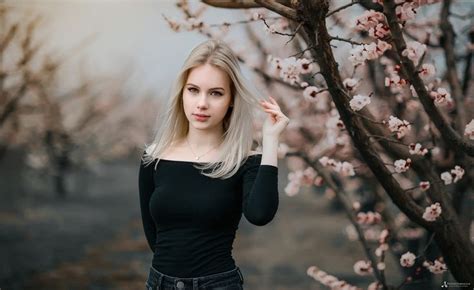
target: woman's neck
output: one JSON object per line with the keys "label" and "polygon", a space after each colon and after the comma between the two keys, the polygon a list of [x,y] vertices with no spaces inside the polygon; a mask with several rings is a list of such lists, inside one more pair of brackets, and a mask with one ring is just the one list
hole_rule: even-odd
{"label": "woman's neck", "polygon": [[189,144],[194,151],[201,152],[206,150],[210,150],[212,148],[216,148],[222,143],[223,139],[223,133],[215,131],[211,132],[200,131],[190,130],[184,140],[185,144]]}

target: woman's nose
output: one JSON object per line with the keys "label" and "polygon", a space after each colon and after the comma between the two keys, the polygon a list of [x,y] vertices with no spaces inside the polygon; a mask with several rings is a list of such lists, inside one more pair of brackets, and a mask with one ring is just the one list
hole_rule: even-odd
{"label": "woman's nose", "polygon": [[207,107],[208,103],[208,100],[206,95],[204,94],[202,95],[200,95],[198,102],[198,106],[201,107]]}

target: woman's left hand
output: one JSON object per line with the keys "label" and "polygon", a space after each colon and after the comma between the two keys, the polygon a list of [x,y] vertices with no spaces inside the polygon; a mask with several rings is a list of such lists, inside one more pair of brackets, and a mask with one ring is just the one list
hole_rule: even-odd
{"label": "woman's left hand", "polygon": [[278,138],[283,131],[289,123],[289,118],[281,112],[281,110],[278,104],[275,99],[269,96],[270,101],[262,100],[259,101],[261,106],[262,106],[262,110],[268,113],[268,118],[265,119],[262,130],[262,136],[270,136]]}

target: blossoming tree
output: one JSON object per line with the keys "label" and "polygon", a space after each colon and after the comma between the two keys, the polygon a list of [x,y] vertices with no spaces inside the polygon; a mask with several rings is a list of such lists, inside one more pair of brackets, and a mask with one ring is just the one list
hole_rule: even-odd
{"label": "blossoming tree", "polygon": [[[256,61],[239,49],[236,41],[230,40],[240,60],[260,76],[268,89],[277,84],[283,110],[288,110],[291,121],[279,152],[281,157],[302,159],[306,166],[289,174],[285,192],[289,195],[296,195],[302,186],[327,187],[342,204],[352,225],[352,230],[363,246],[367,258],[354,264],[356,274],[373,276],[375,280],[368,289],[387,289],[391,287],[385,276],[385,255],[392,245],[399,244],[399,250],[392,251],[400,261],[400,268],[412,269],[403,283],[411,282],[420,271],[420,264],[430,273],[439,274],[449,270],[456,280],[474,284],[474,254],[469,235],[469,220],[464,219],[462,201],[472,192],[474,147],[474,101],[472,97],[471,64],[474,36],[472,27],[467,40],[457,35],[452,22],[456,19],[459,32],[466,34],[465,21],[470,16],[454,14],[451,1],[418,0],[414,1],[394,0],[360,0],[332,7],[329,1],[292,0],[260,1],[203,0],[205,4],[226,9],[245,8],[249,19],[234,23],[225,22],[218,25],[209,25],[200,19],[206,6],[193,11],[186,1],[179,1],[178,6],[184,13],[185,19],[181,21],[165,18],[172,30],[196,30],[210,37],[224,37],[230,26],[239,23],[262,22],[268,39],[272,34],[293,43],[284,56],[274,56],[283,50],[273,44],[270,50],[254,31],[247,30],[257,56]],[[419,234],[420,230],[428,234],[427,248],[433,241],[441,253],[432,260],[422,252],[413,254],[402,241],[405,237]],[[313,266],[306,273],[333,289],[354,289],[358,288]],[[363,211],[359,193],[368,189],[376,202],[373,210]],[[374,251],[369,245],[367,230],[377,228]],[[435,18],[416,16],[423,9],[438,13]],[[460,64],[466,68],[461,75]],[[257,59],[267,59],[264,64]]]}

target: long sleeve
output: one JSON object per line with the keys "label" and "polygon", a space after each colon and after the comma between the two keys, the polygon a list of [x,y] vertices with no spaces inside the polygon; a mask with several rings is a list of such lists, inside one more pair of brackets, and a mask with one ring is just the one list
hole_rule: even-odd
{"label": "long sleeve", "polygon": [[251,156],[243,171],[243,203],[242,207],[244,215],[248,221],[255,225],[262,226],[270,222],[275,215],[279,205],[278,180],[278,167],[270,165],[260,165],[262,156],[260,155]]}
{"label": "long sleeve", "polygon": [[139,195],[141,214],[143,226],[146,238],[150,248],[154,253],[154,248],[156,241],[156,227],[152,218],[149,208],[149,204],[150,198],[155,188],[153,174],[155,161],[146,166],[140,160],[139,175],[138,179],[139,191]]}

